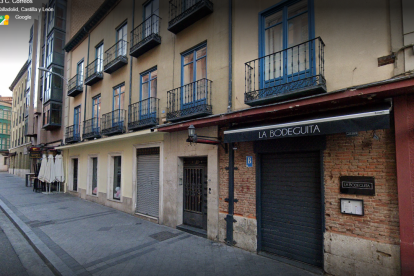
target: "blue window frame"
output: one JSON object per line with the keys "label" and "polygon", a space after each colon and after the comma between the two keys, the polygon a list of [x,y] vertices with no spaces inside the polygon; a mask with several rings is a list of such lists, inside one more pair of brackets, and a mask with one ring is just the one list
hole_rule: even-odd
{"label": "blue window frame", "polygon": [[207,44],[203,44],[199,46],[182,54],[182,62],[181,95],[181,104],[182,108],[187,108],[192,106],[196,106],[206,104],[207,91],[206,87],[207,83],[206,81],[207,77]]}
{"label": "blue window frame", "polygon": [[99,120],[100,111],[101,103],[101,95],[97,95],[99,96],[95,96],[92,100],[92,131],[98,133],[99,133],[100,129]]}
{"label": "blue window frame", "polygon": [[308,42],[314,38],[313,13],[313,0],[294,0],[284,2],[268,9],[259,14],[259,57],[266,57],[260,60],[260,84],[261,88],[281,84],[303,78],[306,75],[312,74],[315,69],[314,46],[314,42]]}
{"label": "blue window frame", "polygon": [[[159,12],[159,0],[153,0],[146,3],[143,10],[143,22],[146,22],[144,27],[143,38],[147,37],[148,36],[153,33],[158,33],[159,29],[159,18],[158,20]],[[150,20],[146,21],[146,20],[150,18],[154,13],[155,16]]]}
{"label": "blue window frame", "polygon": [[113,110],[112,123],[112,127],[118,126],[122,127],[123,123],[122,112],[123,112],[124,104],[125,86],[126,85],[122,84],[115,87],[114,86],[113,93]]}
{"label": "blue window frame", "polygon": [[80,129],[81,111],[81,107],[80,105],[74,108],[74,118],[73,137],[80,137]]}
{"label": "blue window frame", "polygon": [[152,98],[157,98],[157,68],[155,67],[141,74],[140,87],[141,87],[140,92],[140,113],[139,111],[140,120],[146,119],[152,117],[156,117],[156,100]]}

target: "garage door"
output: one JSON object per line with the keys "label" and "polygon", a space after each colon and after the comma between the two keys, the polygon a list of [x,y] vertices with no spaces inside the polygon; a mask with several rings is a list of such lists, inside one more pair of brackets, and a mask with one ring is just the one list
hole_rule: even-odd
{"label": "garage door", "polygon": [[261,217],[261,250],[269,253],[278,255],[320,267],[322,266],[323,248],[322,220],[321,215],[321,182],[320,155],[318,150],[317,152],[306,152],[263,154],[261,158],[261,202],[262,206]]}
{"label": "garage door", "polygon": [[137,199],[136,212],[142,214],[158,218],[159,214],[159,148],[152,148],[150,149],[141,149],[137,151]]}

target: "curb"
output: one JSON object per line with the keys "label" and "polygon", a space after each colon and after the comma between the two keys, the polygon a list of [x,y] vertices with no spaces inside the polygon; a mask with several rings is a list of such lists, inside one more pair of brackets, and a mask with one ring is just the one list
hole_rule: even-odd
{"label": "curb", "polygon": [[0,199],[0,208],[21,233],[24,237],[29,243],[35,251],[55,275],[60,276],[72,275],[76,275],[54,252],[49,249],[47,245],[43,243],[40,239],[12,210]]}

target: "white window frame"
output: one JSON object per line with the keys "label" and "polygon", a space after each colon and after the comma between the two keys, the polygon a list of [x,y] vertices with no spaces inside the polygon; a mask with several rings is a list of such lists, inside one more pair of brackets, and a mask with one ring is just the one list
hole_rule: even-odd
{"label": "white window frame", "polygon": [[[79,192],[79,185],[80,165],[80,156],[78,155],[74,156],[70,156],[69,170],[68,181],[68,191],[74,192]],[[78,159],[78,168],[77,177],[78,181],[77,190],[75,191],[73,189],[73,172],[74,170],[73,165],[73,161],[74,159]]]}
{"label": "white window frame", "polygon": [[[124,178],[124,167],[125,169],[124,162],[123,153],[122,151],[120,152],[112,152],[108,153],[108,172],[107,179],[108,177],[107,188],[107,200],[111,200],[110,201],[122,203],[123,201],[123,191],[125,187]],[[121,159],[121,191],[120,198],[119,200],[113,199],[113,188],[114,168],[114,157],[115,157],[120,155]]]}
{"label": "white window frame", "polygon": [[[87,182],[87,195],[95,197],[98,197],[99,193],[99,154],[89,154],[88,157],[88,163]],[[93,166],[93,158],[97,158],[97,194],[95,195],[93,195],[92,190],[92,180],[93,170],[92,172]]]}

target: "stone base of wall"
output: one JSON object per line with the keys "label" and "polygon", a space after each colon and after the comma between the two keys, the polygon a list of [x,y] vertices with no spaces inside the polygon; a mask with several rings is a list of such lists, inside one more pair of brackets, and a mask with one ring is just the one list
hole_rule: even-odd
{"label": "stone base of wall", "polygon": [[[235,246],[249,251],[254,252],[257,250],[257,219],[248,218],[240,216],[235,215],[234,218],[236,221],[233,226],[233,239],[236,243]],[[225,243],[227,222],[224,220],[227,214],[223,213],[219,213],[219,240]]]}
{"label": "stone base of wall", "polygon": [[127,213],[134,214],[134,213],[132,198],[127,197],[123,197],[121,202],[113,200],[108,200],[107,198],[107,194],[105,193],[98,192],[98,196],[94,196],[86,194],[86,189],[84,189],[78,188],[78,192],[68,191],[71,195],[77,196],[83,199],[97,203],[122,211]]}
{"label": "stone base of wall", "polygon": [[386,244],[359,238],[337,234],[336,233],[326,232],[324,235],[324,270],[328,273],[336,276],[349,275],[362,275],[366,276],[373,275],[387,275],[389,276],[401,274],[400,265],[400,246],[398,245]]}
{"label": "stone base of wall", "polygon": [[[9,174],[13,174],[19,177],[24,178],[27,173],[30,173],[30,169],[20,169],[14,168],[16,169],[10,168],[8,170]],[[14,174],[13,172],[14,169]]]}

